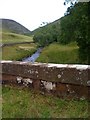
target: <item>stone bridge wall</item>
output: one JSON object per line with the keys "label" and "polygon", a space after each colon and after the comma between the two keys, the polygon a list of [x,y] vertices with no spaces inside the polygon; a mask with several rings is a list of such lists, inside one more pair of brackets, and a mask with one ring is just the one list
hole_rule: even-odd
{"label": "stone bridge wall", "polygon": [[1,61],[0,64],[0,72],[1,76],[0,80],[2,80],[2,83],[7,83],[18,84],[22,85],[23,84],[31,88],[33,88],[37,91],[40,90],[43,94],[47,93],[55,95],[61,98],[65,98],[72,99],[72,98],[79,99],[89,99],[90,97],[90,66],[86,65],[77,65],[59,64],[54,64],[38,63],[34,63],[34,64],[26,62],[21,62],[15,61],[17,62],[11,61]]}

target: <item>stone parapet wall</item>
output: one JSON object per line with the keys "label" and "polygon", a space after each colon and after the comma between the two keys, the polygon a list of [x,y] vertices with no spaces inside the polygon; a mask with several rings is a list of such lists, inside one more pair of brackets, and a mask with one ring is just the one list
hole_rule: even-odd
{"label": "stone parapet wall", "polygon": [[1,61],[0,64],[0,68],[2,68],[0,71],[1,76],[2,74],[2,78],[1,78],[3,83],[8,82],[8,81],[12,83],[24,84],[24,85],[33,87],[36,90],[40,90],[44,92],[46,91],[56,95],[57,96],[65,98],[79,98],[83,99],[85,98],[89,98],[90,84],[90,66],[88,65],[79,65],[59,64],[35,63],[24,62],[20,62],[16,61],[17,62],[11,61]]}

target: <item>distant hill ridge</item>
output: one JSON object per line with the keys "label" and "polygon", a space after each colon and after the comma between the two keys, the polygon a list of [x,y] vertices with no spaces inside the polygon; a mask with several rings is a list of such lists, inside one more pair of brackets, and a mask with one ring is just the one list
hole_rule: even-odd
{"label": "distant hill ridge", "polygon": [[19,23],[13,20],[9,19],[0,19],[0,24],[2,24],[2,31],[13,32],[13,33],[22,34],[28,34],[32,32],[25,27]]}

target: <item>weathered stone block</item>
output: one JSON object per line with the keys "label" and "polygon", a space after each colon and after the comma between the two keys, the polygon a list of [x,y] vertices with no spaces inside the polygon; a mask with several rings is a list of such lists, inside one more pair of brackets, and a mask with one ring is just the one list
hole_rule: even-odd
{"label": "weathered stone block", "polygon": [[[0,72],[1,76],[0,80],[4,81],[2,82],[7,82],[16,83],[20,82],[24,84],[29,86],[31,84],[36,91],[44,89],[43,90],[49,91],[62,98],[69,98],[69,99],[73,98],[82,99],[86,99],[84,98],[90,99],[90,66],[86,65],[77,65],[59,64],[54,64],[38,63],[34,63],[34,64],[26,62],[21,62],[15,61],[17,62],[9,61],[1,61],[0,64],[1,67]],[[43,89],[42,87],[43,84]]]}

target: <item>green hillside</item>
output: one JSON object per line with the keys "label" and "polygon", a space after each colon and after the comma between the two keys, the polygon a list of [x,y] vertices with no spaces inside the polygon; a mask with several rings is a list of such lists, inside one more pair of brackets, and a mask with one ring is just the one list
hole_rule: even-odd
{"label": "green hillside", "polygon": [[14,33],[8,32],[0,32],[0,35],[2,35],[2,39],[0,39],[0,43],[9,43],[22,42],[29,42],[33,41],[33,38],[30,36],[22,35]]}
{"label": "green hillside", "polygon": [[[7,45],[1,48],[0,46],[0,60],[21,60],[25,57],[32,55],[36,50],[37,49],[37,45],[33,43],[32,44],[26,43],[29,42],[33,42],[33,37],[31,36],[26,36],[28,35],[26,34],[31,32],[19,24],[14,21],[8,20],[4,19],[6,20],[3,20],[2,25],[2,31],[0,33],[0,45],[6,44],[10,44],[10,45],[11,46],[7,46]],[[16,44],[13,44],[13,47],[11,44],[14,43]]]}
{"label": "green hillside", "polygon": [[43,31],[49,32],[45,30],[49,29],[48,30],[54,29],[54,27],[58,28],[62,19],[63,19],[63,17],[59,19],[54,21],[55,22],[48,23],[44,26],[38,28],[32,31],[31,34],[36,34]]}
{"label": "green hillside", "polygon": [[10,43],[25,42],[29,42],[33,41],[32,37],[26,35],[31,33],[32,32],[19,23],[13,20],[7,19],[0,19],[0,37],[1,35],[0,39],[0,43]]}
{"label": "green hillside", "polygon": [[19,23],[13,20],[9,19],[0,19],[0,24],[2,24],[2,31],[5,32],[11,32],[19,34],[30,34],[31,31],[29,30],[25,27]]}
{"label": "green hillside", "polygon": [[90,64],[90,56],[89,52],[90,46],[90,35],[88,33],[90,32],[89,28],[90,30],[90,22],[89,18],[90,14],[89,16],[90,8],[90,2],[80,2],[82,3],[78,2],[80,3],[74,3],[76,4],[72,5],[69,7],[68,8],[65,16],[58,20],[52,23],[48,24],[45,26],[41,27],[31,33],[34,34],[34,38],[33,36],[34,41],[38,43],[39,45],[44,47],[49,45],[50,44],[54,42],[57,42],[59,44],[68,44],[72,42],[77,42],[77,44],[79,48],[79,57],[81,61],[81,63]]}
{"label": "green hillside", "polygon": [[32,32],[32,34],[35,36],[33,38],[35,42],[38,42],[41,46],[45,46],[53,42],[55,42],[59,41],[59,35],[61,31],[61,25],[60,27],[61,20],[64,18],[61,18],[57,20],[44,26],[37,29]]}

